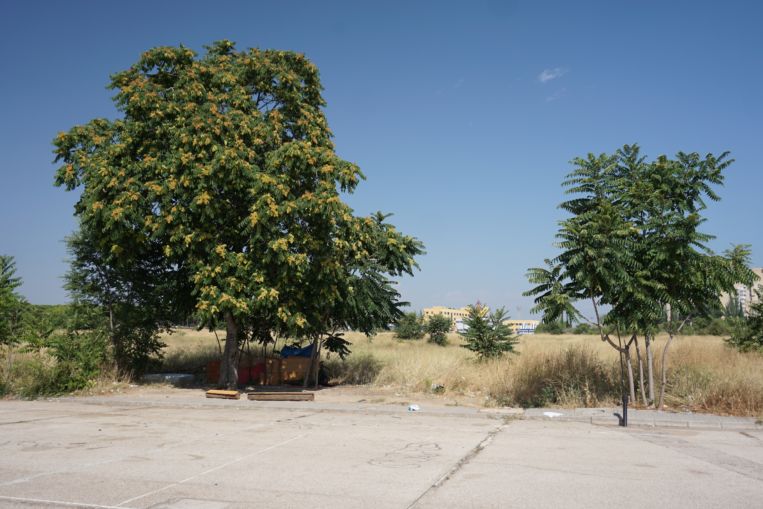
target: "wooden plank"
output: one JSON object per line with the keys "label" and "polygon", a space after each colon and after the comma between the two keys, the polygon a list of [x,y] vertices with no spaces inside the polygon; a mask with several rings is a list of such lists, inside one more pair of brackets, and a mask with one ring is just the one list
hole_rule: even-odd
{"label": "wooden plank", "polygon": [[240,392],[232,390],[208,390],[206,393],[206,397],[209,398],[232,399],[240,399]]}
{"label": "wooden plank", "polygon": [[249,400],[258,401],[314,401],[314,394],[306,392],[250,392],[247,396]]}

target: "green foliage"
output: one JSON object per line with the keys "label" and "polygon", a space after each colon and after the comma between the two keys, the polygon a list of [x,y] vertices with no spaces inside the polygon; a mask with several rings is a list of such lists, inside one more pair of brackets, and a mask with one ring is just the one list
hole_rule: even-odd
{"label": "green foliage", "polygon": [[[573,197],[559,206],[571,216],[560,222],[557,245],[562,251],[549,265],[551,275],[544,275],[544,269],[529,269],[528,276],[536,286],[526,294],[535,296],[535,310],[544,312],[544,322],[559,315],[561,296],[567,296],[570,302],[585,300],[592,305],[601,338],[626,356],[637,335],[651,336],[662,324],[672,339],[692,318],[712,314],[724,292],[732,293],[735,283],[751,284],[755,276],[749,268],[750,252],[748,246],[737,246],[721,255],[714,254],[705,244],[715,237],[700,231],[707,200],[720,200],[714,189],[724,182],[723,171],[733,162],[725,152],[719,156],[679,152],[673,160],[663,155],[650,162],[641,155],[638,145],[626,145],[612,154],[590,155],[572,161],[575,167],[562,184]],[[662,349],[662,382],[658,407],[662,407],[667,379],[665,363],[669,340]],[[612,341],[605,325],[632,338],[623,345]],[[651,342],[646,342],[650,398],[653,394]],[[599,315],[602,305],[610,308],[605,319]]]}
{"label": "green foliage", "polygon": [[763,301],[762,296],[759,292],[758,297],[758,301],[751,306],[750,315],[747,320],[733,331],[728,341],[729,344],[742,351],[763,351]]}
{"label": "green foliage", "polygon": [[[100,373],[107,360],[107,350],[104,336],[92,320],[80,320],[85,315],[92,315],[91,309],[80,309],[74,306],[37,306],[26,303],[14,290],[21,284],[21,279],[15,276],[15,264],[11,257],[1,256],[0,264],[0,340],[6,347],[5,352],[6,360],[3,364],[4,373],[0,393],[13,393],[27,397],[68,392],[87,387]],[[14,363],[14,356],[21,352],[20,361]],[[16,353],[14,345],[20,345]],[[54,361],[46,362],[51,356]]]}
{"label": "green foliage", "polygon": [[47,389],[54,393],[69,392],[85,388],[92,384],[98,377],[107,361],[107,354],[108,342],[104,334],[99,331],[67,331],[66,333],[54,335],[48,345],[50,353],[57,360],[54,370],[54,383]]}
{"label": "green foliage", "polygon": [[424,325],[424,332],[429,334],[429,342],[442,346],[447,345],[447,333],[452,329],[452,323],[450,319],[442,315],[438,314],[429,318]]}
{"label": "green foliage", "polygon": [[565,333],[567,329],[564,323],[558,320],[553,321],[545,322],[540,323],[535,329],[535,333],[541,333],[557,335]]}
{"label": "green foliage", "polygon": [[342,332],[330,334],[324,339],[324,343],[323,345],[328,352],[336,354],[343,360],[351,353],[349,347],[351,343],[345,339]]}
{"label": "green foliage", "polygon": [[[706,199],[719,200],[711,186],[722,184],[724,169],[732,162],[725,153],[720,156],[677,153],[675,160],[662,156],[648,163],[635,145],[627,145],[613,154],[574,159],[575,169],[564,182],[567,192],[575,196],[560,206],[572,216],[561,222],[558,237],[562,252],[553,262],[560,269],[555,279],[563,282],[559,291],[574,300],[587,299],[597,306],[604,304],[611,306],[607,321],[626,331],[647,330],[659,323],[668,304],[675,316],[687,316],[715,305],[721,293],[732,288],[734,282],[750,280],[752,275],[745,265],[750,253],[743,247],[737,247],[723,256],[715,255],[704,244],[713,237],[699,231]],[[535,295],[538,308],[553,315],[554,297],[541,285],[527,293]],[[532,269],[531,275],[542,269]],[[672,320],[671,327],[679,327]]]}
{"label": "green foliage", "polygon": [[[740,245],[722,256],[713,254],[704,244],[713,237],[699,231],[706,199],[719,200],[712,187],[723,183],[723,170],[732,162],[726,153],[719,156],[678,153],[675,160],[662,156],[648,163],[635,145],[626,145],[613,154],[574,159],[575,169],[564,182],[567,192],[575,196],[560,206],[572,216],[561,222],[558,237],[562,253],[553,261],[555,289],[552,293],[542,284],[527,292],[536,296],[536,306],[551,316],[556,316],[558,294],[567,295],[571,301],[586,299],[596,306],[609,305],[608,322],[628,331],[650,329],[660,322],[666,305],[670,306],[675,316],[687,316],[715,305],[723,291],[728,291],[736,282],[749,280],[753,275],[745,265],[750,252]],[[530,269],[531,278],[546,269]],[[678,328],[679,324],[671,320],[671,327]]]}
{"label": "green foliage", "polygon": [[[108,266],[120,271],[136,266],[159,270],[165,276],[157,283],[153,274],[147,280],[162,287],[164,279],[176,287],[175,292],[158,294],[190,296],[190,307],[205,327],[224,321],[229,326],[224,365],[231,368],[238,343],[251,336],[264,340],[273,335],[314,338],[347,324],[366,331],[389,324],[400,313],[392,277],[411,273],[416,266],[414,256],[424,251],[420,242],[399,232],[380,215],[356,217],[339,193],[352,193],[363,177],[358,166],[337,156],[324,113],[318,68],[300,53],[254,49],[238,52],[231,41],[217,41],[200,56],[186,47],[158,47],[145,52],[136,64],[112,76],[110,87],[116,91],[115,103],[122,116],[116,120],[96,119],[61,134],[55,140],[57,161],[61,162],[55,181],[70,190],[81,188],[81,197],[75,208],[85,238]],[[229,369],[223,369],[221,382],[236,383]]]}
{"label": "green foliage", "polygon": [[469,305],[468,317],[464,321],[464,325],[469,328],[465,331],[460,333],[466,342],[464,347],[476,353],[480,360],[499,357],[505,353],[514,351],[514,347],[518,341],[517,337],[512,335],[512,329],[503,322],[509,318],[504,308],[500,308],[489,314],[487,308],[480,305]]}
{"label": "green foliage", "polygon": [[728,302],[725,306],[723,312],[724,316],[732,318],[744,318],[744,310],[739,300],[738,296],[732,295]]}
{"label": "green foliage", "polygon": [[0,255],[0,345],[10,346],[18,342],[23,312],[25,305],[24,299],[16,293],[16,289],[21,285],[21,278],[16,276],[16,270],[15,261],[12,256]]}
{"label": "green foliage", "polygon": [[592,325],[587,323],[579,323],[570,331],[574,334],[587,335],[598,334],[598,329]]}
{"label": "green foliage", "polygon": [[395,330],[396,337],[400,339],[421,339],[424,335],[424,329],[423,318],[418,314],[414,312],[409,312],[401,316],[396,323]]}
{"label": "green foliage", "polygon": [[581,316],[574,306],[572,296],[565,290],[564,281],[564,274],[560,265],[555,265],[550,259],[545,259],[546,268],[534,268],[528,269],[527,277],[529,282],[538,286],[522,294],[526,296],[537,295],[536,306],[530,311],[534,312],[543,312],[542,322],[549,326],[549,331],[555,331],[559,328],[554,324],[558,323],[562,327],[569,327]]}
{"label": "green foliage", "polygon": [[[66,287],[81,311],[86,309],[89,314],[87,327],[100,332],[108,338],[111,354],[118,368],[122,373],[139,375],[157,363],[164,345],[159,338],[160,332],[170,330],[173,324],[188,308],[190,286],[183,281],[178,269],[166,266],[166,262],[161,255],[144,257],[128,266],[112,264],[95,248],[97,241],[92,236],[92,232],[82,230],[67,239],[71,262],[70,268],[66,275]],[[78,323],[74,328],[81,328]]]}

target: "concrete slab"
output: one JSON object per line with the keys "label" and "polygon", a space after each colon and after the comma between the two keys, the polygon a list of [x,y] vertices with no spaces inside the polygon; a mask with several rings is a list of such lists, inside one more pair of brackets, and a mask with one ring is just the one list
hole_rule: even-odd
{"label": "concrete slab", "polygon": [[519,420],[520,412],[481,412],[473,408],[422,406],[422,412],[407,412],[405,406],[303,402],[258,402],[205,399],[202,392],[192,391],[165,397],[159,395],[0,402],[0,507],[184,508],[317,507],[337,508],[482,507],[587,507],[591,506],[752,507],[763,497],[763,431],[700,431],[692,429],[627,429],[590,425],[591,420],[611,421],[603,409],[564,412],[568,421]]}
{"label": "concrete slab", "polygon": [[[700,437],[684,437],[679,450],[671,445],[672,437],[665,444],[644,438],[645,432],[612,428],[599,428],[581,423],[567,422],[516,421],[499,434],[491,444],[440,487],[432,490],[417,503],[416,507],[426,508],[501,507],[692,507],[758,507],[763,493],[763,484],[755,471],[763,472],[763,448],[757,446],[754,455],[755,461],[732,457],[716,450],[716,442],[727,434],[723,432],[707,432]],[[665,432],[653,432],[648,437],[663,437]]]}

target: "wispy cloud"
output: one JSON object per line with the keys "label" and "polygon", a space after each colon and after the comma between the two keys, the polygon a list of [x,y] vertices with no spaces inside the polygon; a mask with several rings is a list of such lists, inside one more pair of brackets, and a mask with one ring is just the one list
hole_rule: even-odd
{"label": "wispy cloud", "polygon": [[552,94],[546,97],[546,102],[550,102],[558,100],[566,94],[566,88],[561,88],[556,91]]}
{"label": "wispy cloud", "polygon": [[551,69],[544,69],[538,76],[538,80],[542,83],[546,83],[553,80],[559,78],[568,72],[567,68],[558,67]]}

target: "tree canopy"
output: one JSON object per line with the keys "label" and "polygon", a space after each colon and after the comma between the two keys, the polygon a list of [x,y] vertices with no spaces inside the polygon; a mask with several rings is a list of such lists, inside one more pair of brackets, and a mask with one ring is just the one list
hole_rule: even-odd
{"label": "tree canopy", "polygon": [[[561,253],[543,268],[529,269],[528,277],[536,286],[525,294],[535,296],[536,310],[543,311],[545,320],[556,320],[563,312],[575,314],[569,306],[584,300],[592,305],[595,317],[587,319],[598,327],[602,339],[627,354],[638,333],[645,335],[648,341],[667,316],[666,326],[671,336],[679,331],[687,320],[717,306],[723,291],[732,292],[734,283],[750,281],[753,275],[748,267],[749,249],[739,245],[722,255],[715,254],[706,244],[714,237],[699,230],[708,201],[720,200],[714,188],[723,184],[723,172],[733,161],[726,152],[718,156],[679,152],[673,159],[663,156],[648,162],[637,145],[625,145],[612,154],[593,155],[573,160],[574,169],[562,183],[572,197],[559,206],[571,215],[561,221],[557,237]],[[631,336],[630,342],[615,342],[603,325],[616,332]],[[609,307],[605,318],[601,312],[602,306]]]}
{"label": "tree canopy", "polygon": [[[109,266],[126,267],[160,256],[159,265],[182,276],[190,286],[192,309],[206,325],[226,320],[230,345],[226,344],[226,359],[232,353],[247,324],[257,323],[260,330],[309,337],[341,324],[375,326],[393,322],[399,313],[391,277],[412,273],[421,242],[396,230],[382,214],[358,218],[340,196],[352,192],[363,178],[359,167],[337,156],[324,113],[318,69],[304,55],[286,51],[251,49],[239,52],[229,40],[210,45],[202,56],[185,47],[158,47],[145,52],[133,66],[110,77],[115,102],[123,117],[116,120],[97,119],[59,134],[55,140],[58,168],[56,184],[83,191],[75,209],[84,236]],[[220,377],[230,385],[233,376],[223,369]]]}

